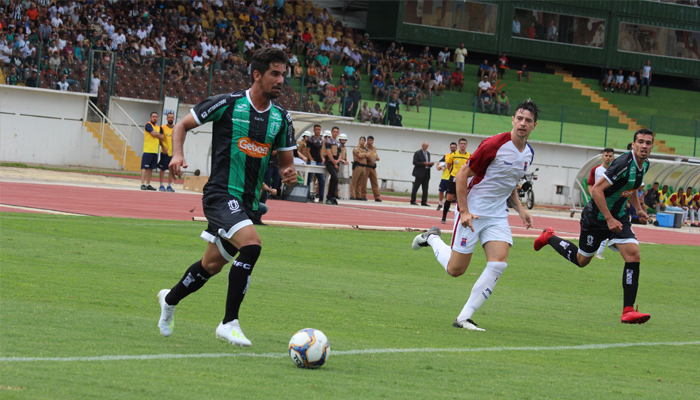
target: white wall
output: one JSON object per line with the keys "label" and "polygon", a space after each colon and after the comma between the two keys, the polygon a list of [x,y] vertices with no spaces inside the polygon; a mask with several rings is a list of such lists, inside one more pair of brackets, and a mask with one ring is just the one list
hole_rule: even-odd
{"label": "white wall", "polygon": [[61,92],[53,90],[0,85],[0,159],[4,162],[14,162],[70,166],[69,165],[117,169],[119,164],[86,129],[83,125],[83,120],[86,114],[88,95],[81,93]]}
{"label": "white wall", "polygon": [[[361,136],[374,136],[380,159],[377,170],[378,178],[387,180],[387,188],[402,192],[410,192],[412,187],[413,154],[420,148],[423,141],[428,141],[434,161],[438,161],[449,149],[449,143],[456,142],[462,137],[468,138],[468,151],[473,153],[486,135],[476,135],[408,128],[401,128],[364,124],[353,122],[322,122],[323,130],[330,130],[332,126],[339,126],[342,133],[348,134],[348,151],[349,155]],[[571,195],[575,194],[574,181],[577,173],[588,160],[600,154],[601,148],[532,141],[531,144],[535,152],[534,163],[529,172],[539,167],[538,179],[534,184],[536,203],[561,205],[570,203],[569,199],[556,194],[556,185],[569,186]],[[187,136],[185,147],[185,157],[189,165],[188,172],[199,168],[205,175],[209,170],[209,152],[211,141],[211,123],[197,128]],[[163,104],[153,101],[113,98],[141,125],[148,121],[151,110],[161,111]],[[432,169],[429,190],[431,194],[437,194],[441,174],[437,170]],[[191,106],[181,104],[178,116],[180,120],[188,113]],[[674,160],[678,157],[653,154],[655,158]],[[295,123],[295,127],[309,125],[305,123]],[[302,133],[298,129],[297,136]]]}

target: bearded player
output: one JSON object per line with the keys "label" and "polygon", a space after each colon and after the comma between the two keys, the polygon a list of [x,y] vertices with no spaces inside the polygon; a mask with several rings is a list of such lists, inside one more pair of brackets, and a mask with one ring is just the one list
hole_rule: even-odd
{"label": "bearded player", "polygon": [[472,320],[472,316],[491,295],[498,280],[507,267],[507,259],[510,248],[513,244],[512,235],[508,221],[507,199],[511,199],[526,228],[532,227],[532,217],[521,204],[516,189],[518,181],[532,164],[534,151],[527,141],[531,131],[537,126],[538,109],[535,103],[528,99],[517,107],[512,118],[513,131],[501,133],[484,140],[469,159],[467,164],[461,168],[455,179],[458,206],[456,211],[451,245],[445,244],[440,237],[440,231],[436,226],[415,238],[412,245],[414,250],[424,247],[431,246],[439,263],[450,276],[457,277],[465,273],[470,263],[477,241],[480,241],[486,255],[487,265],[473,287],[468,301],[453,323],[454,327],[475,331],[485,331]]}
{"label": "bearded player", "polygon": [[254,53],[251,63],[253,83],[249,90],[242,90],[211,97],[196,105],[187,116],[173,128],[173,157],[169,166],[171,174],[182,176],[182,168],[186,168],[183,150],[186,132],[202,124],[213,122],[211,175],[203,191],[202,205],[209,226],[200,236],[208,243],[202,259],[191,265],[182,278],[171,290],[163,289],[158,294],[161,307],[161,315],[158,326],[162,335],[166,337],[172,335],[174,309],[182,299],[201,288],[211,277],[219,273],[226,264],[233,261],[228,277],[228,288],[224,318],[216,329],[216,336],[238,346],[251,346],[250,342],[242,332],[238,317],[240,306],[249,287],[251,274],[261,252],[261,240],[252,222],[258,209],[258,199],[272,151],[276,149],[283,182],[290,184],[297,182],[293,161],[293,151],[296,147],[291,116],[273,100],[280,95],[288,59],[283,51],[273,48],[265,48]]}
{"label": "bearded player", "polygon": [[634,135],[631,151],[622,154],[612,162],[601,178],[597,180],[591,191],[593,201],[589,201],[582,212],[580,224],[581,229],[578,247],[571,242],[555,236],[552,228],[547,227],[534,243],[534,249],[538,251],[548,244],[561,255],[575,265],[582,268],[589,264],[601,242],[608,239],[608,247],[621,253],[625,262],[622,279],[623,293],[623,308],[621,323],[643,324],[650,319],[650,315],[637,312],[634,308],[638,287],[640,268],[640,260],[639,245],[631,226],[626,210],[628,200],[635,209],[641,223],[646,224],[648,217],[637,196],[637,189],[642,185],[645,174],[649,167],[648,158],[653,147],[654,133],[647,129],[639,129]]}

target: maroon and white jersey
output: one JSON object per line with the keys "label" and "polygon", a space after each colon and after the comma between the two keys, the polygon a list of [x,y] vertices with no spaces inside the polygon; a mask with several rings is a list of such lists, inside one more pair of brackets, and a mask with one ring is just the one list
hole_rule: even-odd
{"label": "maroon and white jersey", "polygon": [[507,217],[508,209],[506,202],[521,179],[533,162],[534,151],[528,143],[521,153],[511,141],[511,132],[505,132],[493,136],[483,141],[468,161],[468,165],[475,175],[470,179],[467,200],[469,212],[480,217]]}
{"label": "maroon and white jersey", "polygon": [[587,183],[589,187],[591,187],[602,177],[606,170],[607,169],[602,166],[602,164],[600,164],[594,167],[593,167],[589,176],[588,182]]}

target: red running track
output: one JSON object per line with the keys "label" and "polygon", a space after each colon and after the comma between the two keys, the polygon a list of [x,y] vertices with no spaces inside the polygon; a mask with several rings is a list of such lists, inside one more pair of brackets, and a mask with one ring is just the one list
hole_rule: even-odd
{"label": "red running track", "polygon": [[[0,204],[97,216],[170,220],[190,220],[194,217],[202,217],[201,196],[188,193],[149,192],[131,189],[114,189],[64,185],[16,182],[0,182]],[[443,212],[437,212],[434,207],[407,206],[397,207],[382,207],[369,202],[358,202],[343,206],[334,206],[269,200],[270,210],[264,220],[324,224],[357,225],[427,229],[436,224],[448,232],[452,227],[451,220],[445,225],[439,224]],[[636,237],[643,242],[700,246],[700,234],[678,232],[643,226],[635,226]],[[557,233],[579,236],[579,220],[547,217],[535,217],[535,230],[525,231],[518,216],[510,214],[509,222],[515,234],[538,234],[543,227],[552,226]],[[0,211],[20,211],[13,208],[0,206]]]}

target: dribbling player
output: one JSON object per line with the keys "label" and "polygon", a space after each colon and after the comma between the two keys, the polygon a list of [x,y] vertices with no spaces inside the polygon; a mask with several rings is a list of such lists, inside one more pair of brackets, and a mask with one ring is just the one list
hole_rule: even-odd
{"label": "dribbling player", "polygon": [[507,257],[513,242],[510,227],[507,220],[508,212],[507,199],[511,199],[526,228],[532,227],[532,217],[521,204],[516,189],[517,183],[532,164],[534,151],[527,141],[531,131],[537,126],[538,109],[535,103],[528,99],[517,107],[512,118],[513,131],[495,135],[483,141],[456,177],[457,208],[451,245],[445,244],[440,237],[440,231],[436,226],[415,238],[412,245],[414,250],[424,247],[431,246],[439,263],[450,276],[457,277],[465,273],[470,263],[477,241],[480,241],[486,255],[487,263],[486,267],[474,285],[467,303],[453,323],[454,327],[475,331],[485,331],[472,320],[472,316],[492,293],[498,280],[507,267]]}
{"label": "dribbling player", "polygon": [[582,268],[589,264],[600,244],[604,240],[609,239],[609,247],[620,252],[625,262],[622,279],[624,297],[621,323],[643,324],[650,319],[650,315],[637,312],[634,308],[638,287],[640,264],[639,245],[631,226],[629,217],[626,212],[626,204],[628,200],[635,209],[641,223],[646,224],[648,217],[645,206],[641,206],[636,190],[643,184],[645,174],[649,167],[648,158],[653,147],[654,133],[647,129],[641,129],[634,133],[632,149],[616,158],[602,176],[596,182],[591,191],[593,201],[589,201],[581,214],[579,248],[571,242],[555,236],[552,227],[546,228],[534,243],[534,249],[538,251],[548,244],[561,255],[575,265]]}
{"label": "dribbling player", "polygon": [[250,342],[242,332],[238,318],[239,309],[250,284],[250,276],[261,252],[261,241],[252,221],[258,208],[258,200],[271,153],[276,149],[283,182],[290,184],[297,182],[293,161],[293,151],[296,147],[291,117],[286,110],[272,100],[280,95],[288,58],[282,50],[266,47],[252,56],[251,66],[253,83],[250,89],[214,96],[196,105],[187,116],[173,128],[173,157],[169,166],[171,174],[182,176],[181,168],[186,168],[183,150],[186,132],[209,121],[213,123],[211,176],[204,188],[202,203],[209,227],[200,235],[208,244],[202,259],[192,264],[178,283],[171,290],[163,289],[158,293],[161,309],[161,315],[158,326],[162,335],[167,337],[172,334],[174,309],[182,299],[201,288],[211,277],[219,273],[228,262],[233,261],[228,277],[228,288],[224,318],[216,329],[216,336],[238,346],[251,346]]}

